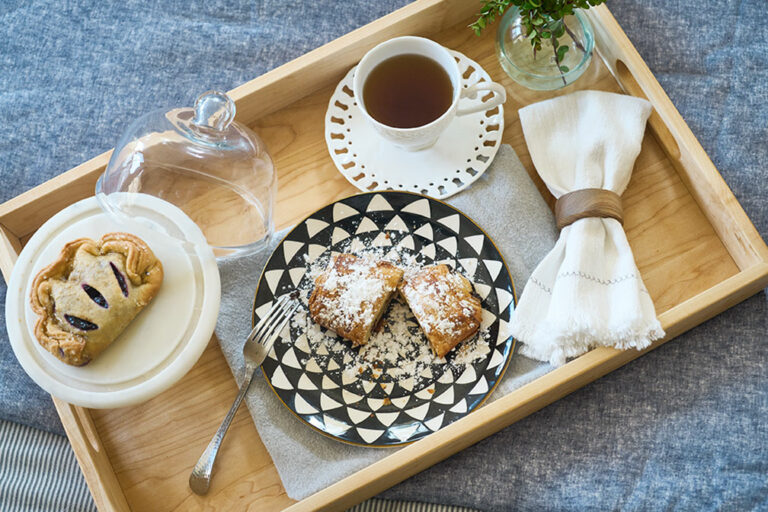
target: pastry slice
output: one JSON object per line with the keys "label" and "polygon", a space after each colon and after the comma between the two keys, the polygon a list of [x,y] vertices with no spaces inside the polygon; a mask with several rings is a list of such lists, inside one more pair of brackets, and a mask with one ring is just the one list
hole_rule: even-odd
{"label": "pastry slice", "polygon": [[309,309],[312,319],[320,325],[335,332],[340,336],[352,342],[354,346],[366,344],[374,328],[385,311],[403,275],[403,271],[389,262],[360,258],[351,254],[337,254],[332,257],[326,270],[315,279],[315,286],[309,298]]}
{"label": "pastry slice", "polygon": [[97,241],[86,238],[77,239],[65,245],[56,261],[40,271],[34,279],[30,296],[32,309],[39,317],[35,327],[35,336],[43,347],[67,364],[81,366],[88,363],[112,343],[157,293],[163,279],[162,265],[144,241],[133,235],[125,233],[109,233]]}
{"label": "pastry slice", "polygon": [[440,264],[422,268],[414,274],[407,276],[399,286],[399,290],[426,336],[435,355],[443,357],[460,343],[474,335],[480,327],[482,315],[481,301],[473,292],[472,284],[463,276],[451,270],[447,265]]}

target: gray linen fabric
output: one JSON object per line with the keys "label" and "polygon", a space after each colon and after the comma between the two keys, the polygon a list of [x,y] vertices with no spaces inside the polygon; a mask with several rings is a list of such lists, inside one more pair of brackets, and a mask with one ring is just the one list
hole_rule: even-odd
{"label": "gray linen fabric", "polygon": [[[768,303],[763,292],[657,350],[387,492],[383,496],[471,505],[484,510],[558,510],[621,509],[733,510],[766,508],[768,461],[767,427]],[[120,2],[5,0],[0,5],[0,200],[4,201],[112,147],[126,123],[152,108],[192,103],[196,95],[209,88],[228,89],[407,3],[403,0],[296,1],[130,0]],[[725,0],[705,3],[695,0],[608,0],[610,8],[703,145],[764,238],[768,235],[768,185],[763,167],[768,160],[768,25],[764,0]],[[63,433],[49,398],[28,379],[15,361],[0,323],[0,416]]]}
{"label": "gray linen fabric", "polygon": [[[510,146],[503,144],[491,167],[468,189],[446,201],[478,221],[495,242],[505,258],[518,290],[522,288],[536,264],[553,246],[558,236],[553,215]],[[262,439],[274,462],[288,495],[295,499],[302,499],[394,452],[396,449],[365,448],[344,444],[316,433],[287,410],[259,373],[246,396],[246,402]],[[240,381],[243,371],[242,345],[250,330],[253,298],[260,274],[272,250],[255,255],[225,260],[219,264],[222,287],[221,309],[216,329],[221,348],[234,375]],[[488,401],[494,400],[542,375],[551,369],[550,365],[537,362],[516,353],[499,386]],[[271,248],[288,232],[284,230],[276,236]]]}

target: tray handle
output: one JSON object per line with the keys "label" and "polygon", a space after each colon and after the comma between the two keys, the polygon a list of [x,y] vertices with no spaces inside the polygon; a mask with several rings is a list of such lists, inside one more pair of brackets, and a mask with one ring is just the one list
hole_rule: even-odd
{"label": "tray handle", "polygon": [[[649,100],[654,109],[648,121],[652,133],[666,153],[681,179],[699,205],[739,269],[743,271],[768,260],[768,248],[699,142],[665,92],[604,3],[585,11],[594,28],[597,50],[606,65],[624,90],[629,94]],[[731,228],[735,225],[741,226],[744,232],[737,232]]]}

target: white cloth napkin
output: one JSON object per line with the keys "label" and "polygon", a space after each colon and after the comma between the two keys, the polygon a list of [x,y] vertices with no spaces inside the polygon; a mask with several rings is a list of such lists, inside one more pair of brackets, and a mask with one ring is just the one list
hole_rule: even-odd
{"label": "white cloth napkin", "polygon": [[[614,219],[584,218],[564,227],[555,246],[532,273],[522,295],[511,323],[512,334],[522,342],[521,351],[526,356],[558,365],[597,346],[641,349],[665,335],[656,317],[653,303],[643,283],[621,223]],[[536,169],[555,198],[569,192],[586,188],[604,188],[621,195],[628,185],[635,160],[640,150],[646,122],[652,108],[648,101],[630,96],[594,91],[582,91],[527,106],[519,111],[525,138]]]}

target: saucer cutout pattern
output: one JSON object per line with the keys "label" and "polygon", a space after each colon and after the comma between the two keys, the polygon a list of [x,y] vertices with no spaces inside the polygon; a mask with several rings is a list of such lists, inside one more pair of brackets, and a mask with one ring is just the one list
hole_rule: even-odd
{"label": "saucer cutout pattern", "polygon": [[[325,119],[325,138],[330,155],[339,172],[360,191],[399,190],[419,193],[442,199],[449,197],[468,187],[483,174],[490,165],[500,146],[504,127],[503,104],[485,111],[456,117],[441,135],[434,146],[420,151],[407,151],[382,138],[361,112],[353,95],[352,87],[355,68],[352,68],[338,85],[330,100]],[[448,50],[457,61],[462,75],[462,86],[466,88],[479,82],[491,82],[490,75],[476,63],[459,52]],[[475,99],[464,98],[460,100],[460,107],[469,107],[488,99],[493,93],[479,93]]]}
{"label": "saucer cutout pattern", "polygon": [[322,433],[348,443],[371,446],[395,446],[415,441],[459,419],[482,404],[499,382],[513,353],[514,341],[508,334],[507,326],[516,302],[512,280],[496,247],[477,225],[451,206],[418,194],[399,192],[382,192],[356,195],[331,204],[314,213],[290,232],[272,254],[263,271],[254,299],[253,323],[267,313],[275,299],[296,289],[312,285],[307,269],[313,260],[327,261],[332,252],[340,252],[345,246],[366,247],[382,244],[401,245],[422,256],[425,264],[440,261],[457,269],[472,280],[476,291],[482,299],[489,352],[471,363],[453,364],[453,352],[448,355],[445,363],[427,366],[417,378],[389,378],[385,362],[378,376],[343,371],[356,350],[339,337],[343,349],[336,353],[329,352],[324,344],[310,346],[300,324],[284,330],[262,366],[264,376],[281,401],[300,419]]}

